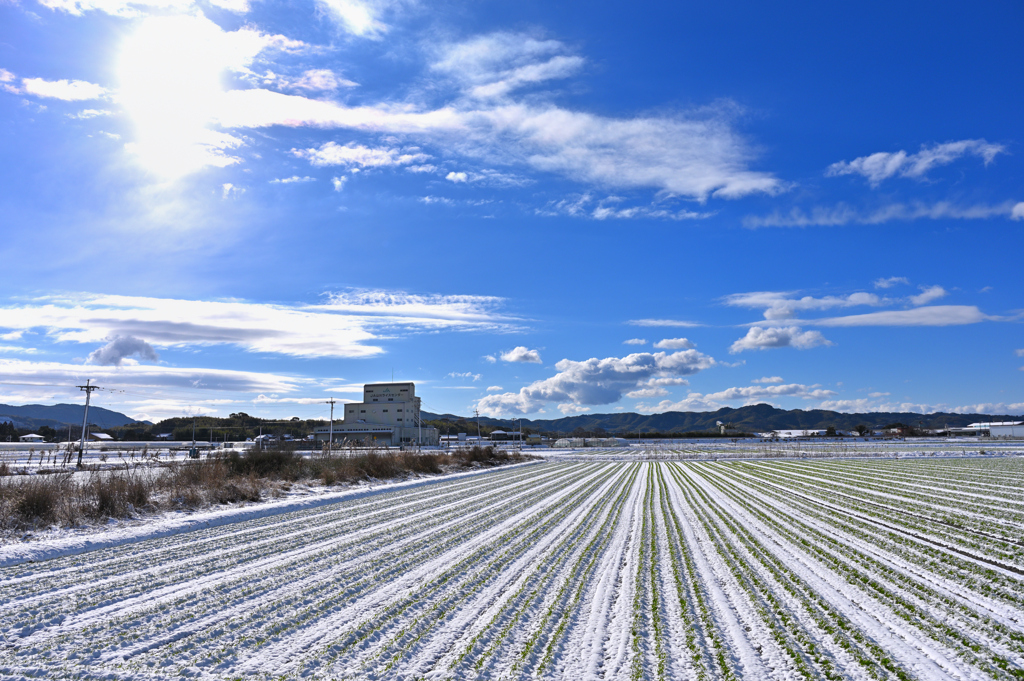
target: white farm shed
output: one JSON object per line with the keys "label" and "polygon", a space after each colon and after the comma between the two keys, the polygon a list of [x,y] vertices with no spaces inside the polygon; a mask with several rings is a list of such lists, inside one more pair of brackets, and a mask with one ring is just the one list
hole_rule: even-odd
{"label": "white farm shed", "polygon": [[989,433],[992,438],[1024,438],[1024,422],[1016,422],[1012,423],[1006,422],[1007,423],[989,424]]}
{"label": "white farm shed", "polygon": [[43,442],[44,440],[43,436],[34,433],[20,436],[19,439],[22,442],[36,443]]}

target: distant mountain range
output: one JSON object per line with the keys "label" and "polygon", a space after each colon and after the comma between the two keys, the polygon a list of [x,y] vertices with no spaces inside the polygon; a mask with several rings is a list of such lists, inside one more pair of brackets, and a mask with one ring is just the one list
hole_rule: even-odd
{"label": "distant mountain range", "polygon": [[[647,415],[634,413],[586,414],[548,420],[523,420],[523,427],[549,433],[570,433],[578,428],[588,432],[603,430],[609,433],[678,433],[719,430],[716,423],[720,421],[738,431],[752,433],[776,430],[823,429],[832,426],[840,430],[852,430],[858,424],[874,427],[897,422],[912,426],[930,429],[965,426],[975,422],[1017,420],[1021,417],[972,414],[893,412],[843,413],[824,410],[782,410],[766,404],[758,404],[737,408],[724,408],[711,412],[668,412]],[[438,415],[423,412],[423,420],[448,420],[458,422],[475,423],[474,417],[465,417],[448,414]],[[510,429],[512,420],[481,417],[480,424]]]}
{"label": "distant mountain range", "polygon": [[[0,404],[0,421],[13,422],[16,428],[34,430],[46,425],[57,430],[71,424],[81,427],[84,413],[84,405],[63,404],[51,405],[30,405],[16,406]],[[89,423],[102,428],[110,428],[137,423],[149,423],[138,421],[118,412],[95,406],[89,406]]]}

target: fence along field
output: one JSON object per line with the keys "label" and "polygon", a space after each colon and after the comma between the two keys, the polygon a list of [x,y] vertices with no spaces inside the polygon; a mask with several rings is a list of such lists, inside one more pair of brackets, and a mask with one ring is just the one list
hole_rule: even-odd
{"label": "fence along field", "polygon": [[601,679],[1010,679],[1024,676],[1024,459],[547,463],[508,469],[89,553],[0,568],[0,677],[166,679],[177,678],[413,679],[532,678]]}

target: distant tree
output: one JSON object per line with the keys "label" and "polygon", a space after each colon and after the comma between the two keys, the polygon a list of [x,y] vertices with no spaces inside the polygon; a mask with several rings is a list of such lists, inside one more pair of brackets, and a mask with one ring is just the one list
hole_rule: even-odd
{"label": "distant tree", "polygon": [[37,431],[38,434],[43,437],[46,442],[55,442],[58,437],[58,433],[52,427],[46,426],[41,426]]}
{"label": "distant tree", "polygon": [[834,426],[828,426],[825,433],[826,436],[831,436],[833,437],[837,435],[836,430]]}
{"label": "distant tree", "polygon": [[870,428],[864,424],[857,424],[854,428],[858,435],[864,437],[869,431],[870,433]]}

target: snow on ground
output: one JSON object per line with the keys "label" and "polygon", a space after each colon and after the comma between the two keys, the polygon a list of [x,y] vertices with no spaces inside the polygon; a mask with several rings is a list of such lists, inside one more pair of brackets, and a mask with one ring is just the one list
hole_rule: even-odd
{"label": "snow on ground", "polygon": [[649,455],[627,460],[552,460],[476,473],[278,500],[248,507],[160,518],[146,524],[0,547],[0,678],[207,679],[530,679],[908,678],[931,679],[1018,678],[1024,674],[1024,461],[1016,457],[689,461]]}

